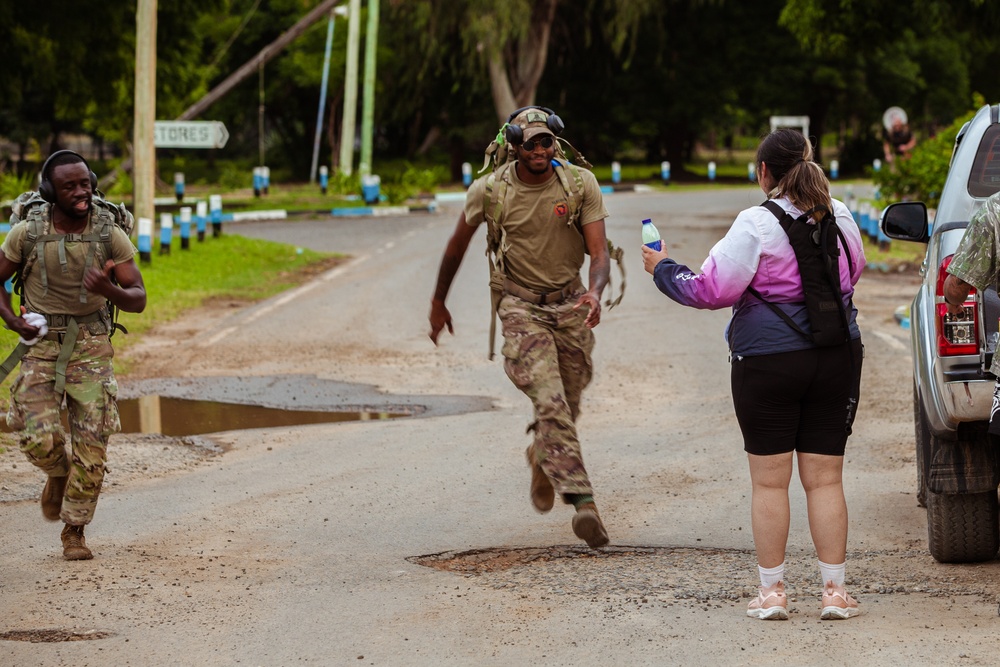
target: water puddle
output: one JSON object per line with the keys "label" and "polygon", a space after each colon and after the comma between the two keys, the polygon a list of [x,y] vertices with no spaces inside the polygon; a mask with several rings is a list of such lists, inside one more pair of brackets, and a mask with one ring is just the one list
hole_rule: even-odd
{"label": "water puddle", "polygon": [[[356,411],[325,411],[293,410],[235,403],[150,395],[132,399],[119,399],[118,405],[123,433],[161,434],[167,436],[190,436],[237,430],[355,421],[382,420],[411,416],[412,412]],[[0,430],[9,432],[5,420],[0,419]],[[68,429],[65,412],[63,418],[64,427]]]}
{"label": "water puddle", "polygon": [[188,436],[236,430],[354,421],[379,420],[408,416],[404,413],[356,411],[352,412],[291,410],[242,404],[168,397],[153,395],[118,402],[123,433],[156,433],[171,436]]}

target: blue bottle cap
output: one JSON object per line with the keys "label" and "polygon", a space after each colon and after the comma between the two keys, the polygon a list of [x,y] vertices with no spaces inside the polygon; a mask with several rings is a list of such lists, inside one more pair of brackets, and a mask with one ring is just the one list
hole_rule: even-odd
{"label": "blue bottle cap", "polygon": [[642,222],[643,224],[652,223],[652,220],[650,219],[644,219]]}

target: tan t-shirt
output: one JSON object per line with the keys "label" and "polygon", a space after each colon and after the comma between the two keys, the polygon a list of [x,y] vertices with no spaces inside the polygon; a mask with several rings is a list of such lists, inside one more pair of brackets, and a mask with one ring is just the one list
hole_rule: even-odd
{"label": "tan t-shirt", "polygon": [[[67,270],[63,272],[59,258],[59,242],[46,242],[44,260],[48,284],[47,292],[44,291],[37,259],[28,274],[24,289],[26,307],[29,311],[47,314],[66,314],[81,316],[97,312],[106,302],[106,298],[98,293],[86,292],[86,303],[80,300],[87,255],[93,253],[95,244],[98,252],[92,262],[93,267],[102,267],[106,261],[104,243],[76,242],[65,243]],[[21,264],[24,238],[28,230],[28,224],[22,223],[13,226],[0,248],[7,259],[16,264]],[[116,265],[129,261],[138,252],[129,238],[120,228],[112,224],[111,245],[113,259]],[[97,214],[93,214],[83,234],[91,232]],[[36,251],[41,249],[42,243],[36,243]]]}
{"label": "tan t-shirt", "polygon": [[[542,293],[562,288],[576,278],[584,261],[585,243],[582,235],[570,218],[568,197],[557,174],[541,185],[529,185],[518,179],[514,165],[509,168],[511,184],[507,191],[501,222],[506,232],[510,247],[505,254],[507,277],[533,292]],[[580,218],[583,225],[603,220],[608,216],[598,182],[590,171],[578,167],[583,181],[583,195]],[[476,226],[483,222],[487,177],[480,177],[470,187],[466,197],[465,210],[467,225]]]}

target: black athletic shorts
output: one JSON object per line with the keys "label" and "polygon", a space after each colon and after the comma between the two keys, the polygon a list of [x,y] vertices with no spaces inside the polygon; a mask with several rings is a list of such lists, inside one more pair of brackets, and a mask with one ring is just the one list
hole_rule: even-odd
{"label": "black athletic shorts", "polygon": [[864,348],[859,338],[848,344],[784,353],[733,358],[731,378],[734,407],[748,454],[770,455],[796,451],[806,453],[843,456],[856,413]]}

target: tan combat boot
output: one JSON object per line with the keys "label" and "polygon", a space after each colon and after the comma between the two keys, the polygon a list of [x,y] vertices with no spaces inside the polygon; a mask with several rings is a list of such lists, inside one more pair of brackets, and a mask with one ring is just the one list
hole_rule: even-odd
{"label": "tan combat boot", "polygon": [[538,512],[543,514],[548,512],[553,508],[554,504],[555,492],[550,480],[542,469],[540,465],[533,462],[529,452],[527,457],[532,473],[530,493],[531,500],[533,505]]}
{"label": "tan combat boot", "polygon": [[61,534],[62,543],[64,548],[64,558],[67,560],[83,560],[92,559],[93,555],[86,545],[84,535],[84,526],[75,526],[66,524]]}
{"label": "tan combat boot", "polygon": [[578,508],[573,518],[572,523],[573,530],[577,537],[583,540],[592,548],[599,548],[608,544],[609,538],[594,503],[586,503]]}
{"label": "tan combat boot", "polygon": [[67,487],[68,476],[49,476],[41,495],[41,506],[43,515],[46,520],[53,521],[59,521],[66,485]]}

